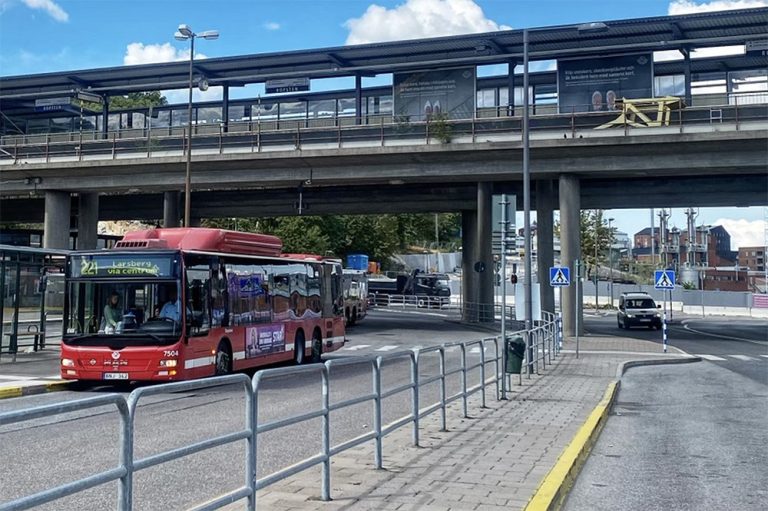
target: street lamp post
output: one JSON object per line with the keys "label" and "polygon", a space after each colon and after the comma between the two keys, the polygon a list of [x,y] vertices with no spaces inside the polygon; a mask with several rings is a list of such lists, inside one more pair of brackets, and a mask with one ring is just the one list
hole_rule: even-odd
{"label": "street lamp post", "polygon": [[191,207],[191,154],[192,132],[193,78],[194,54],[195,38],[201,38],[211,40],[217,39],[219,35],[218,31],[213,30],[201,32],[197,34],[193,32],[189,26],[185,24],[181,24],[174,36],[176,40],[183,41],[190,40],[189,79],[188,116],[186,154],[185,191],[185,198],[184,227],[190,227]]}
{"label": "street lamp post", "polygon": [[[533,323],[531,259],[531,252],[530,209],[531,205],[530,194],[530,169],[529,102],[529,29],[525,28],[523,32],[523,99],[522,140],[524,215],[524,242],[525,258],[524,262],[525,274],[523,281],[524,293],[525,329],[530,330]],[[600,21],[573,26],[581,34],[586,34],[608,30],[608,26]],[[529,346],[528,355],[528,360],[532,360],[533,354],[533,348]],[[514,90],[510,90],[509,97],[514,99]],[[533,372],[533,366],[529,364],[529,373]],[[514,74],[514,67],[509,73]],[[578,300],[578,291],[575,299]]]}
{"label": "street lamp post", "polygon": [[612,223],[614,220],[614,218],[608,218],[608,225],[609,255],[608,253],[609,261],[610,299],[610,303],[611,309],[613,306],[614,287],[613,266],[612,252],[613,242]]}

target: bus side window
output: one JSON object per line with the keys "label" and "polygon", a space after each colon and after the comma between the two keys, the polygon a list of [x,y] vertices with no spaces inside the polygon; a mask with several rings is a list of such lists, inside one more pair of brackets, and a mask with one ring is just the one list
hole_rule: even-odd
{"label": "bus side window", "polygon": [[216,326],[229,327],[229,308],[228,285],[223,264],[218,271],[214,270],[212,285],[212,326]]}

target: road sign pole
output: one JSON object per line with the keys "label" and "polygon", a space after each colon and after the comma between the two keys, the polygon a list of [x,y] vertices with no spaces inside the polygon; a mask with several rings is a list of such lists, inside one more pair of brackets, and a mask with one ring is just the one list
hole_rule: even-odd
{"label": "road sign pole", "polygon": [[500,274],[501,280],[501,292],[502,296],[501,303],[501,326],[502,348],[502,373],[501,400],[507,400],[507,379],[506,375],[507,353],[506,312],[506,278],[507,222],[507,207],[508,203],[506,194],[502,194],[501,207],[501,252],[500,256],[501,264]]}
{"label": "road sign pole", "polygon": [[581,269],[580,262],[578,259],[574,261],[574,266],[575,274],[574,278],[575,284],[575,298],[574,302],[575,314],[575,328],[576,350],[576,358],[579,359],[579,291],[581,275]]}
{"label": "road sign pole", "polygon": [[667,323],[666,306],[666,302],[665,304],[665,308],[663,314],[662,330],[663,340],[663,350],[665,354],[667,351],[668,338],[667,335]]}

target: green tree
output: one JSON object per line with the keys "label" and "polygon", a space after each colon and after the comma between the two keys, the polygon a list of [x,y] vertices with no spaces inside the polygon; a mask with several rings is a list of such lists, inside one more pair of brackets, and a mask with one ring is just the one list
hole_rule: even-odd
{"label": "green tree", "polygon": [[[125,95],[109,96],[109,107],[110,111],[146,107],[153,107],[167,105],[167,99],[158,91],[151,91],[147,92],[133,92]],[[100,112],[102,109],[102,104],[86,101],[78,101],[77,103],[85,110]]]}
{"label": "green tree", "polygon": [[119,110],[140,107],[153,107],[167,105],[167,99],[158,91],[152,91],[148,92],[133,92],[126,95],[118,96],[110,96],[109,103],[110,110]]}
{"label": "green tree", "polygon": [[[319,216],[299,216],[272,218],[239,218],[209,219],[204,221],[204,226],[272,234],[282,239],[285,253],[309,253],[344,258],[352,253],[366,253],[372,261],[380,261],[385,267],[393,254],[412,246],[427,247],[434,239],[434,214],[404,214],[400,215],[359,215]],[[438,215],[438,234],[443,245],[448,240],[455,244],[460,218],[458,214]]]}
{"label": "green tree", "polygon": [[[604,264],[606,263],[610,245],[614,243],[616,228],[614,227],[608,228],[603,210],[581,210],[580,218],[581,259],[586,268],[587,272],[586,277],[594,278],[594,272],[598,263]],[[556,235],[560,238],[561,228],[561,224],[557,222],[554,229]],[[595,250],[597,245],[597,259]]]}

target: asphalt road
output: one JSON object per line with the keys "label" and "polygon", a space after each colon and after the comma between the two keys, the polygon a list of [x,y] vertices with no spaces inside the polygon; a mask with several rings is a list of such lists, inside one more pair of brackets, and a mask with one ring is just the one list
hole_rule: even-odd
{"label": "asphalt road", "polygon": [[[0,428],[0,502],[41,490],[113,467],[118,461],[119,418],[112,408],[100,408],[36,420]],[[244,401],[241,389],[217,388],[148,398],[140,403],[136,421],[135,454],[137,458],[156,454],[214,436],[237,431],[244,427]],[[244,442],[207,451],[139,472],[135,479],[135,510],[185,509],[242,485],[244,480]],[[474,331],[432,315],[375,312],[350,331],[348,346],[328,357],[354,357],[366,354],[389,354],[415,347],[489,337],[490,333]],[[319,452],[321,447],[320,418],[259,435],[258,476],[262,477]],[[259,419],[262,423],[317,409],[321,401],[320,376],[308,374],[268,381],[259,397]],[[372,403],[364,403],[331,413],[331,445],[336,445],[372,430]],[[331,403],[369,392],[372,386],[370,367],[363,365],[342,366],[331,373]],[[117,485],[110,484],[56,502],[45,509],[68,510],[100,510],[114,508]],[[84,397],[117,389],[96,387],[84,392],[61,392],[0,401],[0,412]],[[407,383],[410,376],[408,364],[399,359],[385,363],[382,373],[383,390]],[[384,425],[408,414],[411,405],[409,392],[405,392],[383,400]],[[419,369],[422,378],[437,374],[438,357],[426,357]],[[438,387],[436,383],[425,388],[421,398],[422,408],[438,400]],[[458,367],[460,351],[456,349],[446,355],[448,369]],[[447,392],[450,396],[460,390],[459,375],[447,380]],[[479,369],[469,379],[469,386],[479,382]],[[476,361],[480,353],[469,353],[470,361]]]}
{"label": "asphalt road", "polygon": [[768,387],[721,364],[704,362],[695,364],[635,368],[626,372],[613,412],[569,496],[564,509],[569,511],[632,510],[764,510],[768,500],[768,431],[765,426],[768,415]]}
{"label": "asphalt road", "polygon": [[[725,318],[721,317],[705,318],[676,315],[668,326],[668,340],[669,346],[700,356],[707,362],[764,385],[768,385],[768,321],[744,318]],[[618,335],[662,343],[662,331],[642,328],[634,328],[627,330],[618,328],[615,315],[587,316],[585,320],[585,334],[590,335]]]}

